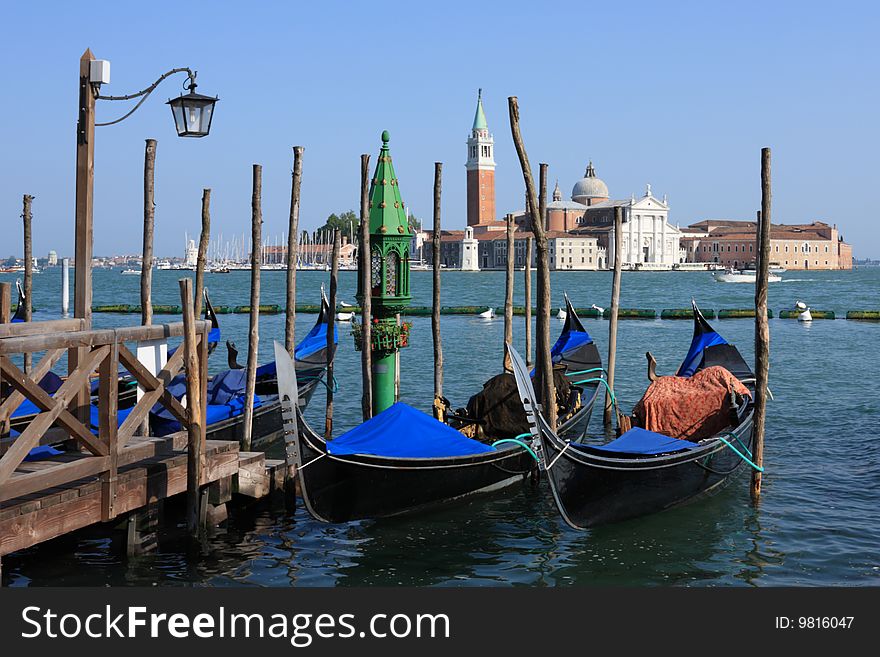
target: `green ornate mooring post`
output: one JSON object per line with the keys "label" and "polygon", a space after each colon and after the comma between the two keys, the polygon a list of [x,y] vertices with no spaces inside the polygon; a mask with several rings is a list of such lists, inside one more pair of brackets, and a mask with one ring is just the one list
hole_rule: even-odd
{"label": "green ornate mooring post", "polygon": [[[398,350],[408,345],[410,325],[406,322],[398,326],[396,315],[405,310],[411,300],[409,250],[412,237],[388,145],[389,131],[382,131],[383,143],[371,183],[369,196],[370,264],[370,286],[373,318],[371,345],[361,345],[361,331],[355,331],[356,347],[372,349],[372,403],[374,416],[395,403],[395,381]],[[359,282],[358,290],[363,289]]]}

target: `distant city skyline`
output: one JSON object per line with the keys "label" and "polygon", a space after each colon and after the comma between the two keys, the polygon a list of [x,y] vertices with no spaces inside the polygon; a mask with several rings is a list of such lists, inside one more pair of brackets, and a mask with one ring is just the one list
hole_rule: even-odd
{"label": "distant city skyline", "polygon": [[[358,208],[359,153],[369,153],[374,166],[383,129],[388,129],[403,198],[425,227],[431,226],[433,162],[443,161],[443,227],[463,230],[467,215],[465,163],[477,89],[481,88],[488,128],[494,137],[497,216],[523,209],[523,183],[508,124],[507,96],[518,95],[525,141],[535,175],[540,161],[550,163],[550,190],[557,180],[566,197],[591,160],[615,199],[641,194],[649,182],[656,196],[668,195],[670,222],[683,226],[706,219],[752,220],[760,203],[759,149],[773,148],[773,223],[835,222],[859,259],[880,257],[880,239],[867,203],[875,184],[880,136],[874,118],[880,95],[875,79],[878,48],[873,33],[880,11],[872,2],[841,2],[829,13],[827,5],[747,2],[715,6],[689,2],[589,4],[447,3],[425,6],[414,3],[292,5],[210,6],[188,18],[178,4],[161,1],[146,6],[109,5],[86,21],[77,5],[46,3],[8,6],[0,35],[13,59],[6,88],[17,92],[0,110],[7,129],[0,158],[1,208],[6,227],[0,258],[21,254],[21,195],[33,194],[34,255],[43,258],[53,249],[59,258],[73,255],[73,185],[78,59],[86,47],[111,63],[111,82],[101,92],[116,95],[139,91],[172,67],[188,66],[198,70],[199,92],[220,96],[210,137],[199,140],[177,139],[165,100],[179,94],[182,74],[166,80],[129,120],[96,130],[94,254],[139,254],[141,242],[144,138],[156,138],[156,256],[183,256],[185,232],[199,234],[201,188],[212,187],[212,237],[250,232],[251,164],[263,164],[263,235],[276,236],[287,230],[293,145],[304,145],[301,229],[315,230],[330,214]],[[98,122],[119,118],[132,104],[98,101]]]}

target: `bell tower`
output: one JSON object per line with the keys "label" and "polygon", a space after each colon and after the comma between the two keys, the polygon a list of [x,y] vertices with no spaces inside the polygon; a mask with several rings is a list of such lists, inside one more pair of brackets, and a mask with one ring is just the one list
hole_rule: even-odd
{"label": "bell tower", "polygon": [[489,132],[481,98],[481,88],[478,93],[478,101],[471,135],[467,142],[468,150],[468,158],[466,163],[467,177],[467,226],[475,226],[489,224],[496,220],[494,174],[495,167],[494,154],[494,138]]}

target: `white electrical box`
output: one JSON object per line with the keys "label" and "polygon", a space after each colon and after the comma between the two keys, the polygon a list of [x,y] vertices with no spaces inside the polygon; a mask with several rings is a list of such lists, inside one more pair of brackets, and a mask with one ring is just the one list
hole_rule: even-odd
{"label": "white electrical box", "polygon": [[100,84],[110,83],[110,64],[109,60],[92,60],[90,63],[90,82]]}

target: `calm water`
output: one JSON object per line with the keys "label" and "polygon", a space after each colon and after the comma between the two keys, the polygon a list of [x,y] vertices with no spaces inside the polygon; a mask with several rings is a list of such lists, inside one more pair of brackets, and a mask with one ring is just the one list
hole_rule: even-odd
{"label": "calm water", "polygon": [[[559,518],[544,481],[538,490],[523,486],[434,513],[410,518],[329,526],[313,522],[301,508],[292,516],[264,501],[239,511],[238,517],[193,556],[180,538],[165,539],[156,555],[127,560],[116,535],[103,530],[81,533],[3,559],[3,582],[10,585],[194,584],[199,585],[590,585],[879,585],[880,577],[880,403],[878,391],[880,324],[816,320],[811,326],[788,320],[771,320],[771,388],[776,400],[769,405],[764,495],[758,507],[749,504],[746,475],[715,498],[655,516],[582,533],[569,530]],[[502,320],[444,316],[445,394],[459,406],[501,367]],[[688,345],[692,328],[690,321],[621,321],[619,333],[618,394],[625,408],[634,404],[646,386],[644,352],[653,351],[662,374],[675,371]],[[709,273],[624,273],[622,307],[685,308],[693,295],[704,308],[746,308],[753,304],[752,286],[714,283]],[[847,272],[790,272],[770,290],[770,306],[775,312],[801,298],[815,308],[837,310],[880,308],[880,268]],[[403,400],[427,411],[432,395],[430,319],[414,318],[412,346],[404,352],[401,372]],[[504,273],[443,272],[444,305],[503,305]],[[337,363],[336,426],[342,431],[359,419],[360,368],[348,331],[342,328]],[[577,306],[608,305],[611,275],[606,272],[554,273],[553,298],[558,305],[566,289]],[[138,303],[139,277],[97,271],[94,283],[95,304]],[[247,304],[248,273],[206,276],[215,305]],[[59,306],[60,272],[52,270],[34,277],[36,318],[50,318]],[[749,320],[715,320],[714,325],[752,361],[753,323]],[[154,277],[155,303],[179,304],[178,272],[157,272]],[[270,338],[283,339],[283,315],[260,317],[261,361],[271,353]],[[263,272],[262,302],[284,304],[284,273]],[[324,272],[299,273],[299,302],[316,303]],[[223,336],[246,346],[247,316],[223,315]],[[412,272],[414,305],[430,305],[431,273]],[[584,320],[603,352],[607,349],[607,321]],[[95,315],[96,327],[137,323],[138,316]],[[341,272],[340,298],[353,303],[355,273]],[[319,393],[309,408],[310,421],[322,419],[324,399]],[[296,322],[300,337],[312,325],[315,316],[303,315]],[[211,359],[214,371],[225,367],[223,349]],[[518,317],[513,330],[522,349],[523,323]],[[518,274],[517,304],[522,300],[522,273]]]}

